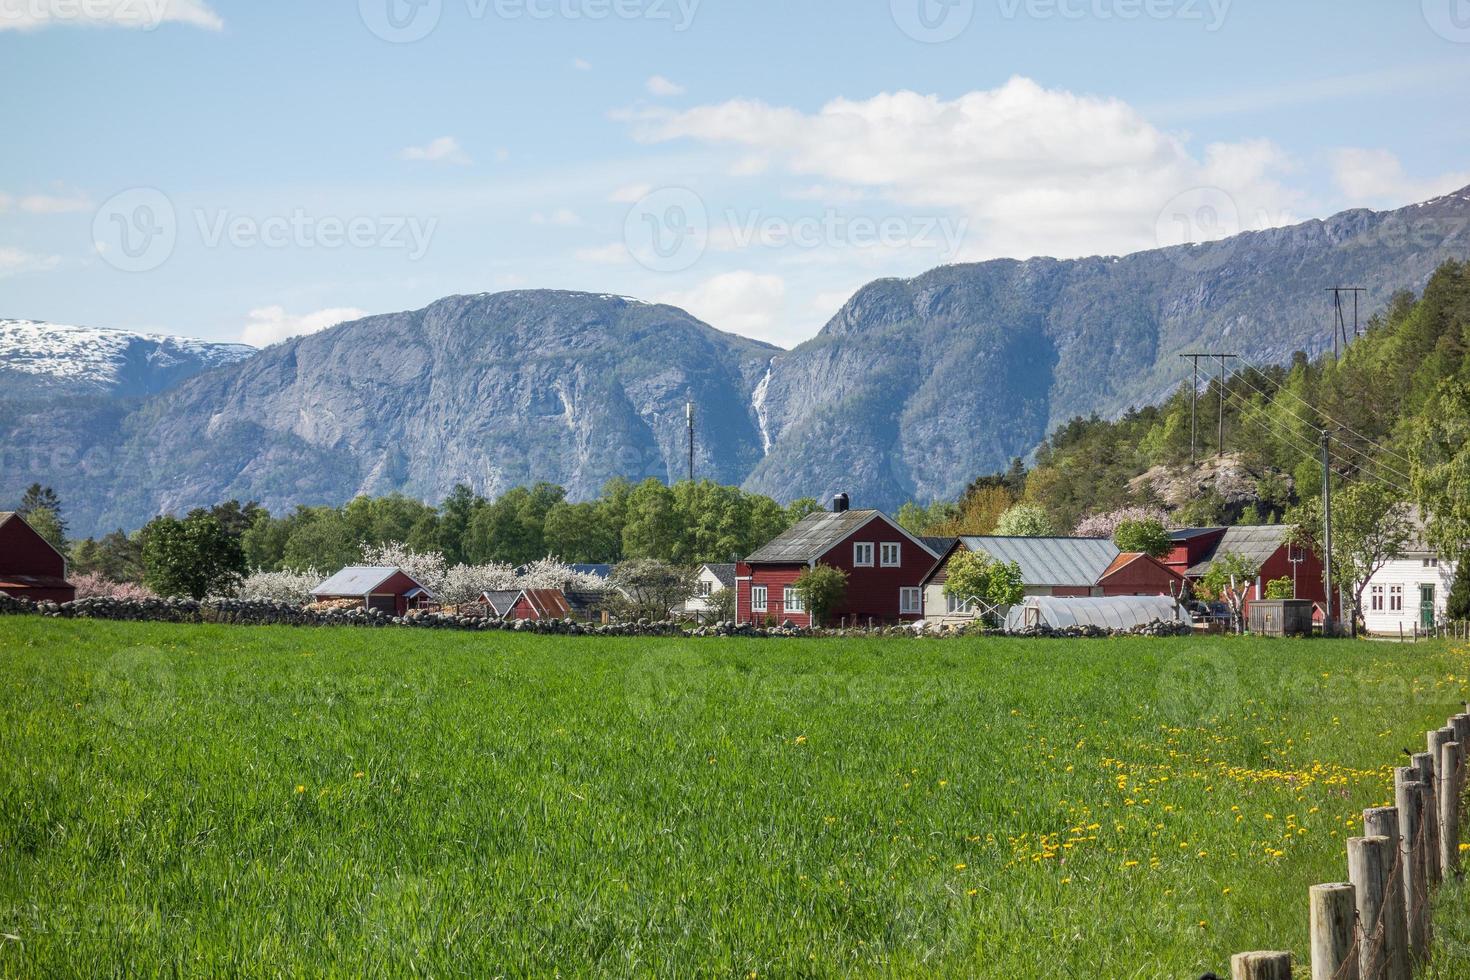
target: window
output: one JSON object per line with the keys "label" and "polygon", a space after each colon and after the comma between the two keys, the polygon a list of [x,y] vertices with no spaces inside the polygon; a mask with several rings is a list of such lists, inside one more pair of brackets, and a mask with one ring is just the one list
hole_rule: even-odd
{"label": "window", "polygon": [[894,542],[883,542],[880,549],[880,563],[882,567],[896,567],[901,565],[901,544]]}
{"label": "window", "polygon": [[1424,568],[1434,568],[1438,566],[1438,557],[1430,557],[1422,559],[1422,564]]}
{"label": "window", "polygon": [[1381,612],[1384,608],[1384,587],[1381,585],[1373,585],[1371,588],[1370,601],[1370,609],[1375,612]]}
{"label": "window", "polygon": [[1390,611],[1397,612],[1403,611],[1404,591],[1402,585],[1391,585],[1389,591],[1390,607]]}
{"label": "window", "polygon": [[768,586],[752,586],[751,593],[751,603],[752,611],[757,612],[766,612],[768,608]]}
{"label": "window", "polygon": [[707,580],[700,580],[698,584],[698,595],[702,598],[707,598],[712,595],[713,587],[712,583]]}
{"label": "window", "polygon": [[785,611],[789,613],[796,612],[804,612],[804,605],[799,593],[793,586],[785,586],[783,596],[783,603]]}
{"label": "window", "polygon": [[900,589],[900,614],[920,614],[922,610],[922,594],[919,588],[904,587]]}
{"label": "window", "polygon": [[853,543],[853,563],[855,567],[872,567],[874,563],[874,545],[870,542]]}
{"label": "window", "polygon": [[974,603],[969,599],[963,599],[954,595],[946,595],[947,613],[950,615],[973,615],[974,611]]}

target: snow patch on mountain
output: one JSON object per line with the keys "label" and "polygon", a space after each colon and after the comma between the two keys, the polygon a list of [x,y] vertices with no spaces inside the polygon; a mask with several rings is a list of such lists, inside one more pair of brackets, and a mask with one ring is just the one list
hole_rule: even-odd
{"label": "snow patch on mountain", "polygon": [[257,353],[253,347],[239,344],[214,343],[188,338],[22,320],[0,319],[0,370],[31,376],[39,388],[131,395],[153,393],[201,371],[243,360]]}

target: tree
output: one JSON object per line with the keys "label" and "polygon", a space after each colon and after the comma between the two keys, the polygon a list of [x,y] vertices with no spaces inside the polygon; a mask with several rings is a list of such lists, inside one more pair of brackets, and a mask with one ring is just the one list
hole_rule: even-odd
{"label": "tree", "polygon": [[98,540],[86,539],[73,544],[71,552],[71,567],[77,574],[94,574],[114,583],[141,583],[144,573],[141,542],[138,537],[131,537],[119,529]]}
{"label": "tree", "polygon": [[1011,507],[1002,514],[995,528],[994,534],[1002,536],[1025,537],[1040,537],[1054,535],[1056,530],[1051,520],[1044,509],[1032,504],[1021,503]]}
{"label": "tree", "polygon": [[57,513],[49,507],[42,506],[31,509],[25,519],[32,529],[55,548],[65,554],[68,549],[64,534],[64,526]]}
{"label": "tree", "polygon": [[694,570],[652,558],[639,558],[622,562],[614,568],[610,581],[618,593],[608,603],[623,619],[667,620],[673,607],[682,604],[695,593],[697,576]]}
{"label": "tree", "polygon": [[1447,617],[1452,620],[1470,620],[1470,551],[1462,552],[1456,566],[1455,575],[1447,601]]}
{"label": "tree", "polygon": [[849,576],[843,570],[820,563],[802,570],[792,585],[811,618],[812,625],[820,625],[832,610],[839,607],[845,599]]}
{"label": "tree", "polygon": [[945,594],[963,603],[978,601],[991,610],[1020,603],[1024,597],[1024,581],[1020,567],[1016,562],[1002,563],[984,553],[959,550],[953,553],[946,564],[946,579],[943,589]]}
{"label": "tree", "polygon": [[1289,600],[1295,598],[1295,588],[1291,578],[1284,576],[1268,582],[1266,588],[1266,598],[1272,600]]}
{"label": "tree", "polygon": [[786,510],[788,525],[793,524],[812,513],[822,511],[823,507],[819,501],[811,497],[802,497],[792,501],[787,505]]}
{"label": "tree", "polygon": [[683,530],[680,523],[673,491],[658,480],[650,478],[634,488],[628,496],[626,507],[626,523],[623,530],[623,552],[626,557],[635,559],[644,558],[671,559],[680,546]]}
{"label": "tree", "polygon": [[1259,566],[1239,553],[1229,552],[1216,558],[1198,584],[1198,591],[1206,598],[1226,603],[1231,613],[1233,630],[1238,633],[1244,633],[1242,611],[1244,602],[1259,572]]}
{"label": "tree", "polygon": [[607,510],[599,503],[587,502],[573,504],[562,501],[554,505],[547,513],[544,526],[544,543],[550,553],[570,562],[581,563],[598,563],[614,561],[618,557],[619,548],[616,532],[609,522]]}
{"label": "tree", "polygon": [[726,587],[714,592],[709,596],[705,598],[705,602],[711,607],[716,621],[721,622],[733,622],[737,614],[737,589],[733,587]]}
{"label": "tree", "polygon": [[[1333,546],[1331,559],[1337,580],[1346,586],[1352,602],[1351,619],[1352,633],[1356,636],[1363,595],[1371,578],[1389,562],[1402,556],[1415,531],[1409,506],[1391,489],[1374,481],[1346,484],[1333,492]],[[1296,522],[1295,539],[1321,553],[1318,541],[1321,524],[1320,500],[1305,500],[1292,514]]]}
{"label": "tree", "polygon": [[1105,538],[1113,538],[1119,526],[1125,522],[1154,520],[1161,525],[1165,525],[1169,517],[1162,508],[1154,506],[1130,506],[1101,513],[1093,514],[1079,521],[1072,532],[1076,537]]}
{"label": "tree", "polygon": [[468,485],[461,483],[455,486],[440,506],[439,537],[439,549],[451,564],[463,563],[470,554],[469,540],[471,524],[479,510],[485,503]]}
{"label": "tree", "polygon": [[1414,494],[1429,518],[1428,529],[1431,542],[1444,554],[1458,554],[1470,540],[1470,384],[1457,380],[1446,380],[1440,384],[1431,403],[1414,421],[1411,428],[1410,469]]}
{"label": "tree", "polygon": [[246,571],[245,556],[237,538],[227,532],[212,515],[201,511],[192,514],[182,521],[170,516],[157,518],[144,527],[144,543],[145,582],[155,591],[164,596],[187,596],[198,600],[212,594],[227,594],[235,588]]}
{"label": "tree", "polygon": [[293,518],[281,563],[284,568],[299,570],[315,568],[330,572],[360,563],[361,544],[348,522],[336,508],[301,508]]}
{"label": "tree", "polygon": [[1126,519],[1119,523],[1114,533],[1113,540],[1121,552],[1140,552],[1155,558],[1161,558],[1169,554],[1173,548],[1173,541],[1163,523],[1152,517],[1142,519]]}

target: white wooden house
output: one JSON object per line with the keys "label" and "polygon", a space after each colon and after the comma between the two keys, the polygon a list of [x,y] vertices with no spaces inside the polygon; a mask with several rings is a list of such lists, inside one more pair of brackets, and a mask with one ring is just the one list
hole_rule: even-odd
{"label": "white wooden house", "polygon": [[1401,558],[1390,561],[1370,578],[1362,598],[1364,622],[1370,633],[1394,635],[1431,627],[1445,619],[1448,595],[1455,575],[1455,562],[1439,555],[1425,542],[1422,523],[1416,510],[1413,518],[1418,529]]}
{"label": "white wooden house", "polygon": [[705,564],[700,567],[696,582],[696,594],[687,600],[684,607],[684,614],[691,617],[702,620],[715,616],[716,606],[712,599],[716,594],[728,588],[733,588],[736,583],[736,565],[731,564]]}

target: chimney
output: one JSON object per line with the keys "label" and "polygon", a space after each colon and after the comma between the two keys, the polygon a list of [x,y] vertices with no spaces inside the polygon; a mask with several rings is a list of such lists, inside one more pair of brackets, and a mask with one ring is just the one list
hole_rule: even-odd
{"label": "chimney", "polygon": [[832,500],[832,512],[837,513],[843,513],[848,511],[850,506],[849,496],[844,492],[835,494]]}

